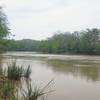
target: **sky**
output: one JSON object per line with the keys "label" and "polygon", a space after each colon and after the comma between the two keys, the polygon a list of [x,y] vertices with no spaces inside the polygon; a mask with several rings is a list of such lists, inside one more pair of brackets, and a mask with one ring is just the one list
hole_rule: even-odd
{"label": "sky", "polygon": [[9,22],[9,26],[11,30],[11,33],[15,35],[15,36],[11,38],[18,39],[31,39],[40,40],[45,39],[52,36],[53,35],[58,31],[63,31],[61,32],[70,31],[84,30],[87,28],[100,28],[100,0],[0,0],[0,6],[2,6],[4,7],[4,11],[6,14]]}

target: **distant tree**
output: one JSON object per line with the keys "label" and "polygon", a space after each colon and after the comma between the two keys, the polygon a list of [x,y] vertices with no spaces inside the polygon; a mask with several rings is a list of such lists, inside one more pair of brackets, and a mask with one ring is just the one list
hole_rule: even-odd
{"label": "distant tree", "polygon": [[[80,48],[81,52],[85,53],[92,54],[96,53],[97,44],[99,47],[100,43],[99,41],[100,37],[100,30],[99,30],[95,28],[94,29],[90,29],[92,30],[88,29],[86,31],[82,31],[81,34],[80,44]],[[99,42],[99,46],[98,44]],[[100,51],[99,50],[99,52],[100,52]]]}
{"label": "distant tree", "polygon": [[46,53],[56,53],[61,54],[59,53],[75,54],[100,54],[100,30],[95,28],[91,29],[89,29],[82,31],[77,31],[70,33],[71,32],[67,32],[56,34],[50,38],[46,39],[47,40],[38,41],[27,39],[19,40],[15,41],[17,40],[10,40],[7,50],[22,51],[38,51]]}

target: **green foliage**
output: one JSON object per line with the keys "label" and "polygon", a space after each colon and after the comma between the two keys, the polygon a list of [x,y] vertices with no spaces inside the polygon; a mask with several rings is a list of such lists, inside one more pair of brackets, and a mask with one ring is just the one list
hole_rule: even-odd
{"label": "green foliage", "polygon": [[72,33],[67,32],[63,33],[57,34],[47,40],[42,41],[41,43],[42,47],[41,45],[40,50],[41,51],[49,53],[65,53],[70,54],[68,53],[73,54],[100,54],[100,30],[95,28],[93,29],[88,29],[84,31],[76,31]]}
{"label": "green foliage", "polygon": [[2,9],[2,7],[0,7],[0,39],[1,39],[7,36],[8,34],[9,36],[9,29],[7,24],[8,24],[6,15],[5,14]]}
{"label": "green foliage", "polygon": [[0,9],[0,53],[4,51],[5,51],[7,42],[5,38],[10,34],[10,30],[9,32],[10,29],[8,27],[8,23],[7,18],[1,6]]}
{"label": "green foliage", "polygon": [[[95,49],[99,47],[97,46],[100,46],[100,30],[96,29],[90,29],[92,30],[88,29],[86,30],[88,31],[85,31],[81,32],[80,45],[80,51],[84,53],[92,54],[96,54],[97,52],[95,52],[99,50],[97,50]],[[98,53],[100,54],[100,49],[99,52]]]}
{"label": "green foliage", "polygon": [[[13,82],[9,80],[8,81],[4,81],[6,82],[1,85],[0,86],[0,100],[38,100],[40,98],[44,98],[40,100],[44,100],[46,94],[53,92],[55,92],[53,90],[49,91],[44,91],[47,89],[49,89],[47,88],[51,85],[52,81],[49,82],[46,86],[41,89],[40,87],[34,86],[34,87],[33,89],[31,84],[27,84],[27,88],[24,89],[23,87],[19,89],[21,90],[19,91],[18,90],[16,86],[14,80]],[[18,91],[19,92],[21,93],[19,95]]]}
{"label": "green foliage", "polygon": [[9,81],[7,81],[1,85],[0,90],[0,100],[15,100],[15,97],[16,99],[14,92],[15,94],[15,88],[13,83]]}
{"label": "green foliage", "polygon": [[34,51],[38,50],[39,42],[39,41],[32,40],[28,39],[24,39],[22,40],[15,40],[17,41],[13,40],[7,40],[9,41],[6,47],[6,50],[11,51]]}
{"label": "green foliage", "polygon": [[32,71],[31,72],[30,64],[24,71],[24,77],[28,79],[29,78]]}
{"label": "green foliage", "polygon": [[68,32],[67,32],[56,34],[50,38],[46,39],[47,40],[38,41],[26,39],[22,40],[14,41],[16,40],[9,40],[8,46],[5,48],[9,51],[38,51],[46,53],[56,53],[61,54],[59,53],[74,54],[100,54],[100,30],[95,28],[93,29],[88,29],[84,31],[76,31],[72,33]]}
{"label": "green foliage", "polygon": [[24,70],[22,66],[21,67],[16,65],[16,62],[14,62],[10,65],[8,65],[7,75],[8,79],[16,80],[20,80],[21,78],[22,76],[23,78],[23,74]]}
{"label": "green foliage", "polygon": [[40,89],[36,87],[35,87],[33,90],[31,85],[30,84],[27,88],[27,91],[24,91],[23,95],[24,99],[25,100],[36,100],[41,96],[44,94],[40,91]]}
{"label": "green foliage", "polygon": [[[41,51],[43,50],[43,52],[54,53],[63,53],[70,54],[68,53],[73,54],[100,54],[100,30],[95,28],[93,29],[88,29],[85,31],[79,31],[81,32],[76,31],[72,33],[63,33],[57,34],[45,41],[42,41],[44,42],[40,44],[42,44]],[[43,45],[44,44],[46,45]]]}
{"label": "green foliage", "polygon": [[23,77],[28,79],[30,77],[31,71],[30,66],[29,66],[25,69],[24,70],[23,66],[18,66],[17,67],[16,62],[11,63],[13,64],[8,65],[7,74],[7,78],[13,80],[19,80]]}
{"label": "green foliage", "polygon": [[[36,86],[35,85],[33,89],[31,84],[27,84],[27,89],[23,91],[23,99],[26,100],[37,100],[41,97],[43,97],[43,100],[44,100],[45,97],[44,96],[49,93],[54,92],[54,90],[48,91],[45,90],[49,88],[47,87],[51,87],[50,86],[53,81],[52,79],[49,83],[48,81],[48,83],[45,87],[41,88]],[[41,98],[41,100],[42,100],[42,99]]]}
{"label": "green foliage", "polygon": [[[47,93],[54,92],[52,91],[45,91],[51,84],[53,80],[50,81],[45,87],[41,88],[36,86],[32,86],[29,80],[25,81],[24,78],[28,79],[30,77],[31,71],[30,66],[29,66],[25,69],[24,69],[21,67],[16,65],[16,62],[12,62],[12,64],[8,65],[8,68],[6,70],[7,73],[5,73],[5,69],[4,71],[2,67],[1,67],[3,75],[2,73],[0,76],[0,100],[38,100],[38,99],[43,97],[43,99],[40,100],[44,100],[44,97]],[[26,89],[23,85],[23,81],[26,82]],[[19,80],[22,78],[23,76],[23,80]],[[16,84],[16,82],[19,82],[19,84]],[[20,83],[20,87],[19,85]],[[32,88],[33,87],[35,88]]]}

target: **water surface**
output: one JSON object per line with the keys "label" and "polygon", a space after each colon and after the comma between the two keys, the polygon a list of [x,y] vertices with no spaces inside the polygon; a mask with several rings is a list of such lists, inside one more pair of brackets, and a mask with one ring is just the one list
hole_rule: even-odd
{"label": "water surface", "polygon": [[100,100],[100,56],[86,56],[78,55],[80,56],[74,55],[56,55],[44,54],[33,52],[8,52],[3,54],[3,59],[2,61],[4,66],[8,65],[6,64],[12,62],[12,60],[16,60],[17,64],[19,65],[23,65],[23,67],[28,66],[26,65],[31,65],[32,71],[31,77],[33,85],[35,83],[39,85],[39,86],[43,86],[47,84],[50,80],[54,79],[54,83],[52,84],[51,89],[56,90],[56,91],[48,95],[47,100]]}

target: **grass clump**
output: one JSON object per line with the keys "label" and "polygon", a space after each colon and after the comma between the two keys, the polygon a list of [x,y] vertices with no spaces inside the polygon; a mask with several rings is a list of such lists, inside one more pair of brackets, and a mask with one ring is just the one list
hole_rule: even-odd
{"label": "grass clump", "polygon": [[11,63],[13,64],[8,65],[7,74],[7,78],[13,80],[20,80],[21,78],[22,77],[23,77],[24,68],[23,70],[22,65],[21,67],[16,65],[16,62]]}
{"label": "grass clump", "polygon": [[[36,86],[35,85],[33,89],[31,84],[28,84],[26,92],[24,89],[23,98],[25,100],[36,100],[40,98],[41,97],[46,98],[44,96],[49,93],[54,91],[55,90],[47,91],[45,90],[48,89],[48,88],[51,84],[53,81],[52,79],[45,87],[41,88],[40,88]],[[43,98],[43,100],[44,100],[44,99]]]}
{"label": "grass clump", "polygon": [[29,78],[32,71],[31,70],[30,64],[24,71],[24,77],[28,79]]}
{"label": "grass clump", "polygon": [[14,84],[10,81],[6,81],[5,83],[0,86],[0,100],[15,100],[16,98],[14,92],[15,94],[15,89]]}
{"label": "grass clump", "polygon": [[13,80],[20,80],[23,76],[25,78],[29,78],[31,73],[31,70],[30,65],[25,69],[24,70],[23,66],[20,66],[16,65],[16,62],[11,63],[13,64],[8,65],[7,74],[7,78]]}
{"label": "grass clump", "polygon": [[24,100],[36,100],[41,96],[44,94],[40,91],[40,89],[36,87],[33,89],[32,88],[31,84],[27,89],[28,90],[23,92],[25,93],[23,95]]}
{"label": "grass clump", "polygon": [[[22,84],[23,84],[21,78],[27,79],[30,78],[31,70],[30,64],[26,69],[25,67],[25,69],[21,66],[16,65],[16,62],[12,62],[12,64],[10,64],[6,67],[8,68],[3,70],[2,68],[2,73],[0,75],[0,100],[37,100],[42,97],[44,98],[46,94],[51,92],[53,91],[46,91],[47,88],[48,90],[48,88],[53,81],[52,79],[46,86],[42,88],[36,86],[35,85],[33,89],[31,83],[28,83],[28,81],[26,81],[26,89]],[[17,87],[17,85],[15,83],[16,81],[22,83],[21,85],[21,87]],[[25,90],[23,89],[25,88]],[[42,100],[44,100],[43,98]]]}

